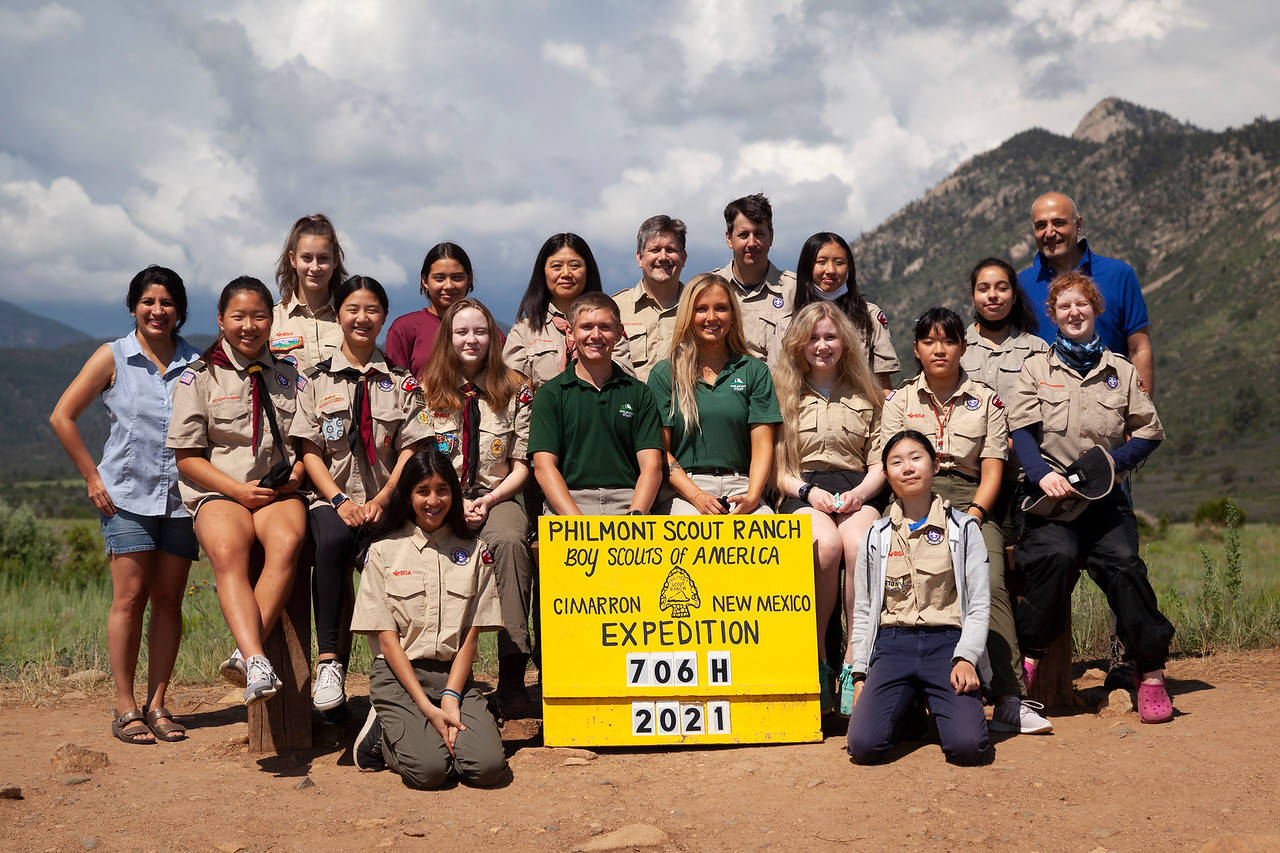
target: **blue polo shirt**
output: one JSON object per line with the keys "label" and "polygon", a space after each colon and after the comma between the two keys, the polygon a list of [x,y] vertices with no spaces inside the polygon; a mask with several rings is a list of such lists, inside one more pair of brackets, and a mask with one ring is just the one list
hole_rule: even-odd
{"label": "blue polo shirt", "polygon": [[[1093,254],[1086,240],[1082,240],[1083,257],[1075,269],[1090,276],[1098,287],[1105,303],[1105,310],[1096,320],[1096,329],[1106,347],[1117,354],[1128,357],[1127,336],[1149,325],[1147,310],[1135,270],[1124,261]],[[1033,307],[1039,320],[1038,336],[1051,343],[1058,332],[1046,306],[1049,286],[1057,274],[1038,251],[1031,266],[1018,274],[1018,284],[1023,288]]]}

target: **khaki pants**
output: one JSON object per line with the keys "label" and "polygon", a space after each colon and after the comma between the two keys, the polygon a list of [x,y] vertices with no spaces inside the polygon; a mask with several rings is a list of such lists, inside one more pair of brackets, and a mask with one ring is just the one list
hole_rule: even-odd
{"label": "khaki pants", "polygon": [[634,495],[634,488],[584,488],[570,490],[570,494],[575,504],[584,515],[623,515],[629,511]]}
{"label": "khaki pants", "polygon": [[[508,774],[501,736],[494,719],[476,684],[469,681],[464,690],[460,710],[465,730],[458,733],[455,743],[455,756],[451,757],[440,734],[432,727],[382,657],[373,661],[370,674],[370,700],[383,727],[382,745],[384,760],[411,788],[434,789],[442,787],[447,781],[451,765],[465,784],[484,787],[500,784]],[[451,661],[416,660],[412,662],[415,675],[431,701],[438,705],[447,682]]]}
{"label": "khaki pants", "polygon": [[[691,479],[699,488],[717,498],[745,494],[749,486],[749,477],[739,474],[724,475],[696,473],[689,475]],[[669,515],[700,515],[699,510],[692,504],[677,495],[672,499]],[[771,514],[775,511],[762,501],[752,514]]]}
{"label": "khaki pants", "polygon": [[493,551],[496,584],[504,627],[498,634],[498,653],[500,657],[518,654],[529,655],[531,651],[528,620],[533,572],[532,558],[526,535],[528,521],[524,509],[513,499],[496,504],[489,512],[479,535]]}
{"label": "khaki pants", "polygon": [[[983,521],[980,528],[988,551],[990,575],[990,617],[987,649],[992,669],[991,692],[993,697],[1026,696],[1022,678],[1021,656],[1013,613],[1005,579],[1004,536],[995,519]],[[976,493],[977,485],[955,476],[938,475],[933,482],[933,490],[950,502],[957,510],[964,512]]]}

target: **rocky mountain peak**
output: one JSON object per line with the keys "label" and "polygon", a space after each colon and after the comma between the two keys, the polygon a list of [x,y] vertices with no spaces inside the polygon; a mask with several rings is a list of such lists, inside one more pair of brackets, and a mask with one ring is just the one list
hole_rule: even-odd
{"label": "rocky mountain peak", "polygon": [[1072,134],[1072,139],[1102,143],[1117,134],[1135,130],[1143,135],[1163,133],[1181,133],[1195,131],[1194,126],[1177,120],[1166,113],[1128,102],[1116,97],[1109,97],[1101,101],[1084,116]]}

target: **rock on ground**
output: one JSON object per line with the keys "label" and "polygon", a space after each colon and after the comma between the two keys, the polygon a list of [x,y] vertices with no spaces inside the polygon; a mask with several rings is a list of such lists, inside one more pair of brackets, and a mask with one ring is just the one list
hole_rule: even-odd
{"label": "rock on ground", "polygon": [[658,827],[644,824],[631,824],[609,833],[601,835],[573,849],[590,853],[594,851],[609,851],[635,847],[652,847],[667,844],[669,840],[668,835]]}
{"label": "rock on ground", "polygon": [[53,751],[51,758],[51,764],[54,771],[60,773],[89,773],[109,765],[109,759],[106,753],[87,749],[71,743],[64,743]]}
{"label": "rock on ground", "polygon": [[64,682],[69,684],[81,686],[89,686],[105,682],[110,679],[110,675],[106,672],[95,669],[87,669],[70,674],[64,678]]}

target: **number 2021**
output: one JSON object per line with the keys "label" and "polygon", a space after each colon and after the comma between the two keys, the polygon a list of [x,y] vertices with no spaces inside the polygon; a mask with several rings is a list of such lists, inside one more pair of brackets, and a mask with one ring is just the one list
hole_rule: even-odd
{"label": "number 2021", "polygon": [[727,734],[731,733],[729,701],[718,700],[705,703],[667,702],[633,702],[631,706],[632,733],[636,736],[661,735],[680,735]]}

